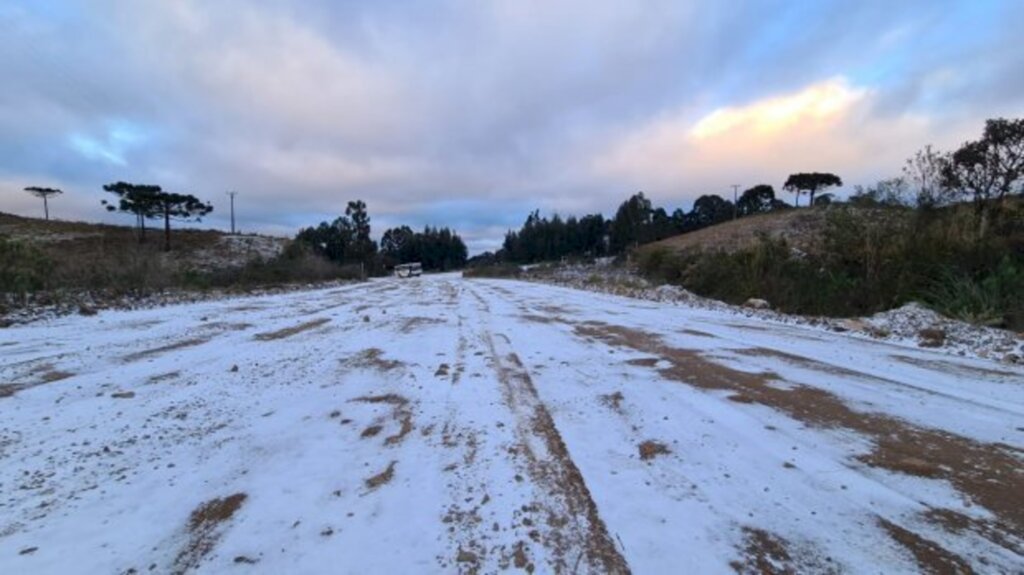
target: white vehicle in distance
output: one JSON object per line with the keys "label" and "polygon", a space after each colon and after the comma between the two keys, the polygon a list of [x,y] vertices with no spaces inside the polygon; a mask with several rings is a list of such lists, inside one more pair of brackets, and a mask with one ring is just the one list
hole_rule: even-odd
{"label": "white vehicle in distance", "polygon": [[422,273],[422,266],[420,262],[415,262],[413,263],[400,264],[394,267],[395,276],[400,278],[419,277]]}

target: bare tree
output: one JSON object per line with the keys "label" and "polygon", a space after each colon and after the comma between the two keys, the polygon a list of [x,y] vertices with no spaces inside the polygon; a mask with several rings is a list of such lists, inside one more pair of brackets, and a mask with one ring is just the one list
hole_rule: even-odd
{"label": "bare tree", "polygon": [[45,220],[49,220],[48,209],[48,198],[63,194],[62,190],[53,188],[39,187],[32,186],[24,188],[25,191],[37,197],[42,198],[44,205]]}

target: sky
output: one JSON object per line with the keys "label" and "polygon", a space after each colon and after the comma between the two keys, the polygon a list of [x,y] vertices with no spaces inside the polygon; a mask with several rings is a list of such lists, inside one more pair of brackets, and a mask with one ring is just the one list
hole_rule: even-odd
{"label": "sky", "polygon": [[196,195],[216,206],[202,227],[229,227],[228,190],[237,191],[236,215],[242,231],[287,235],[343,213],[349,199],[366,201],[376,236],[392,225],[451,225],[475,253],[499,247],[506,229],[519,227],[529,212],[612,215],[618,204],[639,190],[670,211],[711,192],[730,198],[733,186],[781,185],[790,172],[827,171],[841,175],[847,188],[898,175],[904,160],[928,143],[945,150],[980,135],[986,117],[1024,117],[1024,2],[971,0],[713,2],[598,0],[455,0],[388,2],[344,0],[5,0],[0,3],[0,211],[39,217],[42,203],[22,190],[28,185],[59,187],[66,193],[50,203],[53,218],[131,223],[131,218],[102,211],[103,184],[123,180]]}

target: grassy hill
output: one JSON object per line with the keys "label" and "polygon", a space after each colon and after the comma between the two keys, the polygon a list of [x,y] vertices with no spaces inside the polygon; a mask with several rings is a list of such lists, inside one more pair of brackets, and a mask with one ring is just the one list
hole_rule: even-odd
{"label": "grassy hill", "polygon": [[729,252],[755,247],[764,236],[774,240],[785,240],[790,246],[806,253],[818,253],[821,248],[821,240],[826,224],[826,209],[820,207],[814,209],[794,209],[755,215],[725,222],[692,232],[671,237],[642,246],[641,251],[668,249],[674,252],[682,252],[692,250],[724,251]]}
{"label": "grassy hill", "polygon": [[163,251],[163,229],[147,229],[147,242],[139,243],[137,230],[132,227],[80,222],[35,219],[0,213],[0,293],[15,294],[69,290],[83,290],[119,293],[143,293],[170,288],[247,287],[293,282],[354,277],[352,271],[343,269],[313,254],[285,238],[256,235],[233,235],[214,230],[179,229],[171,231],[171,251]]}
{"label": "grassy hill", "polygon": [[91,223],[28,218],[0,212],[0,238],[26,243],[42,251],[60,264],[66,265],[74,260],[87,260],[92,264],[99,264],[113,255],[120,255],[129,252],[134,256],[159,259],[162,265],[183,269],[207,271],[223,267],[240,267],[257,258],[268,259],[279,255],[290,240],[285,238],[256,235],[232,235],[217,230],[171,229],[171,252],[163,252],[163,229],[147,229],[147,242],[141,245],[138,240],[138,230],[133,227]]}
{"label": "grassy hill", "polygon": [[858,207],[845,204],[820,208],[791,210],[743,218],[642,246],[633,255],[637,268],[649,279],[678,284],[700,295],[740,304],[750,298],[766,299],[779,310],[795,313],[838,316],[864,315],[897,307],[911,301],[922,301],[946,315],[976,323],[1024,329],[1024,200],[1010,198],[982,207],[967,203],[936,209],[917,210],[906,207]]}

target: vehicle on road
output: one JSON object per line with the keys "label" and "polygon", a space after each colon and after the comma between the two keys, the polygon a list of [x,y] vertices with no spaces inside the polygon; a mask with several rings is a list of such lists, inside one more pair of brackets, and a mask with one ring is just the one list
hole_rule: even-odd
{"label": "vehicle on road", "polygon": [[420,262],[414,262],[412,263],[400,264],[394,267],[394,273],[396,277],[403,278],[418,277],[422,275],[422,266]]}

